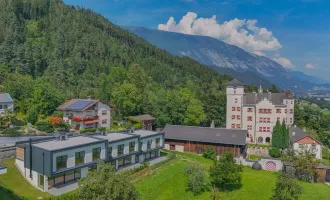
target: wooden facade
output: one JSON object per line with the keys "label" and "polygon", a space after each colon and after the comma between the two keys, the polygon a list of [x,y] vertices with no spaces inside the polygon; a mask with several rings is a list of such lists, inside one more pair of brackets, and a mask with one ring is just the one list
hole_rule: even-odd
{"label": "wooden facade", "polygon": [[16,147],[16,159],[18,159],[24,161],[24,148],[18,147]]}
{"label": "wooden facade", "polygon": [[213,148],[216,152],[217,155],[221,155],[225,152],[230,152],[232,153],[234,157],[239,157],[243,154],[245,147],[246,146],[236,145],[227,144],[215,143],[200,142],[181,140],[165,139],[165,144],[169,145],[170,150],[175,150],[176,146],[182,146],[184,151],[185,152],[189,152],[193,153],[202,154],[205,148],[209,147]]}

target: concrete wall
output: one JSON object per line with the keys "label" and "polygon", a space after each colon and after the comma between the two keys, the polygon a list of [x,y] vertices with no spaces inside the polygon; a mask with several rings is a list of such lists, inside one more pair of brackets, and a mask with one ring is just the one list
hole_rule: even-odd
{"label": "concrete wall", "polygon": [[14,158],[15,156],[16,151],[15,146],[11,146],[9,147],[3,147],[1,148],[0,146],[0,162],[2,162],[11,158]]}
{"label": "concrete wall", "polygon": [[[283,164],[281,160],[269,158],[262,158],[258,161],[261,166],[263,170],[269,170],[266,168],[267,164],[267,163],[271,162],[275,164],[276,167],[274,171],[278,171],[282,170]],[[250,166],[251,168],[255,161],[249,160],[241,158],[236,161],[239,163],[240,163],[245,166]]]}
{"label": "concrete wall", "polygon": [[247,150],[247,154],[250,155],[255,155],[268,157],[269,155],[269,150],[268,148],[264,148],[258,147],[260,148],[254,147],[249,147]]}
{"label": "concrete wall", "polygon": [[75,154],[76,152],[85,151],[85,163],[93,162],[92,161],[92,149],[95,148],[101,147],[101,159],[105,159],[106,152],[105,151],[105,143],[101,143],[99,144],[91,145],[83,147],[67,150],[61,151],[54,153],[53,154],[53,158],[52,156],[53,162],[52,171],[55,172],[57,171],[56,166],[56,157],[64,155],[67,155],[68,157],[67,164],[67,168],[70,168],[75,166]]}

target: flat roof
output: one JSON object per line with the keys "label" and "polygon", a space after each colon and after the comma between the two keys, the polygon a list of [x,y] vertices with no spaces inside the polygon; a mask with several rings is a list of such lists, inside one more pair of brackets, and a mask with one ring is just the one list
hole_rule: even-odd
{"label": "flat roof", "polygon": [[139,135],[141,137],[145,137],[154,135],[159,134],[159,132],[146,130],[140,129],[142,130],[136,130],[132,133],[131,134]]}
{"label": "flat roof", "polygon": [[68,139],[64,140],[53,140],[37,143],[32,144],[33,146],[48,150],[56,150],[68,148],[76,146],[85,145],[91,143],[98,142],[102,142],[102,140],[95,138],[84,136],[78,136],[76,137],[69,137]]}
{"label": "flat roof", "polygon": [[108,140],[108,142],[115,141],[127,138],[135,137],[137,136],[129,134],[123,133],[115,132],[113,133],[107,133],[109,134],[102,136],[104,135],[94,135],[93,137],[97,138],[102,139]]}

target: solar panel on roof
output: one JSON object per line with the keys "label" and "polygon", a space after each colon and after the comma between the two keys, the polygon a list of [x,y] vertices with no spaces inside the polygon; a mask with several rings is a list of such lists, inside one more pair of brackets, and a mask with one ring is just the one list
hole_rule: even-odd
{"label": "solar panel on roof", "polygon": [[64,109],[68,110],[81,110],[89,105],[93,103],[93,101],[76,101],[75,103],[71,104]]}

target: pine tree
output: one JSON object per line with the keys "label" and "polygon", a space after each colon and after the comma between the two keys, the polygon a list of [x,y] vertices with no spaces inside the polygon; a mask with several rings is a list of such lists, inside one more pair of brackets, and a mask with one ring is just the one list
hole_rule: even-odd
{"label": "pine tree", "polygon": [[277,121],[276,124],[273,129],[272,138],[272,147],[279,147],[281,143],[280,139],[281,137],[281,125],[279,121]]}
{"label": "pine tree", "polygon": [[289,133],[288,133],[289,131],[284,121],[282,123],[281,130],[281,134],[282,136],[281,141],[282,139],[281,148],[283,149],[287,148],[289,144]]}

